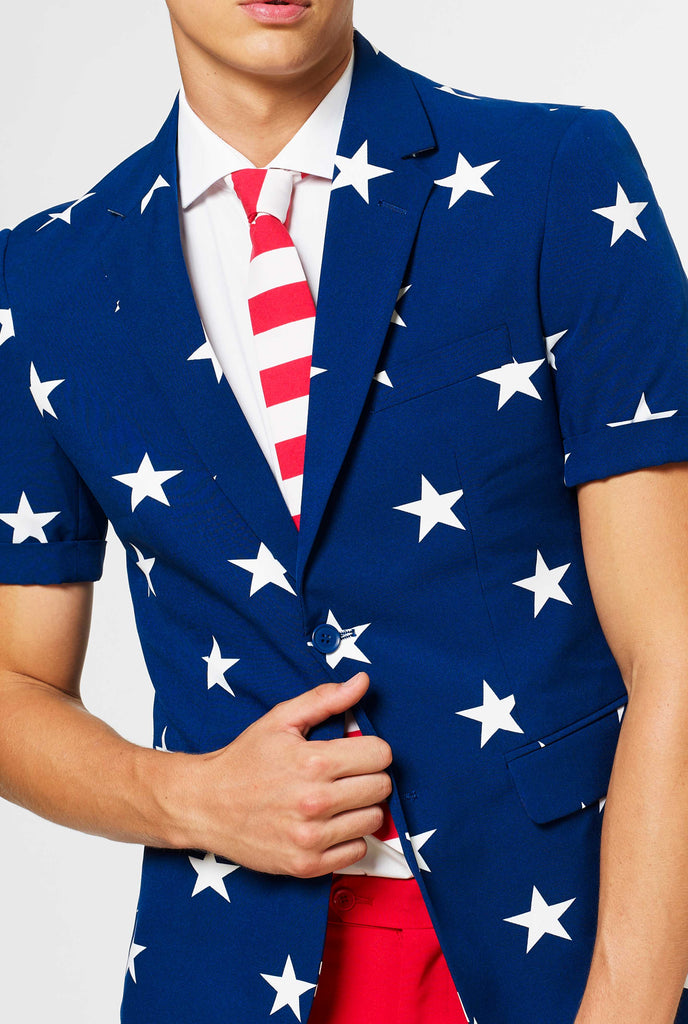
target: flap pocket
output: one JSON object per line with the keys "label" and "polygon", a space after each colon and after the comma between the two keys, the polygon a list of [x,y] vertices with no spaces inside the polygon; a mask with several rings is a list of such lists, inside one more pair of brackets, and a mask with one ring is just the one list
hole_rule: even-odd
{"label": "flap pocket", "polygon": [[534,822],[542,824],[558,819],[597,801],[606,795],[620,728],[620,714],[627,699],[625,695],[611,704],[566,728],[507,754],[506,762],[526,811]]}
{"label": "flap pocket", "polygon": [[374,382],[372,410],[378,411],[440,389],[498,367],[512,360],[512,354],[508,327],[504,324],[468,338],[463,338],[409,359],[384,367],[388,383]]}

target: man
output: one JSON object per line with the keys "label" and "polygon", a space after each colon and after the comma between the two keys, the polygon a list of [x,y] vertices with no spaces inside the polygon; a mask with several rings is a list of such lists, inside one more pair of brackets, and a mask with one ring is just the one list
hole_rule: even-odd
{"label": "man", "polygon": [[[0,775],[3,795],[75,828],[148,845],[123,1005],[124,1022],[305,1020],[464,1021],[498,1024],[688,1020],[679,999],[688,968],[685,742],[688,662],[686,287],[660,212],[628,136],[606,113],[472,99],[406,72],[357,37],[352,64],[352,4],[326,0],[287,4],[169,0],[185,95],[155,141],[76,202],[34,218],[3,238],[2,357],[5,442],[1,482]],[[77,688],[107,516],[127,547],[138,626],[156,694],[154,751],[132,747],[82,710]]]}

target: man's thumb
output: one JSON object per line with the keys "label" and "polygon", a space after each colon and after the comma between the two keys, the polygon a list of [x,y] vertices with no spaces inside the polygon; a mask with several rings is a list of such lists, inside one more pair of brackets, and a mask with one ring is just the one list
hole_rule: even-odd
{"label": "man's thumb", "polygon": [[368,688],[370,680],[366,673],[361,672],[342,683],[330,683],[322,684],[287,702],[282,708],[289,726],[296,728],[305,736],[311,728],[323,722],[334,715],[340,714],[355,705],[362,697]]}

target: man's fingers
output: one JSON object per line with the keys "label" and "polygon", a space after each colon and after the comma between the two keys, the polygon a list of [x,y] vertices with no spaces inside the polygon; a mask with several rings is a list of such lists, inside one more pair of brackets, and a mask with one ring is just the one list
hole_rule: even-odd
{"label": "man's fingers", "polygon": [[390,746],[380,737],[370,736],[362,737],[354,736],[325,741],[310,741],[304,753],[307,766],[311,767],[314,773],[323,775],[332,780],[365,775],[384,771],[392,764],[392,752]]}
{"label": "man's fingers", "polygon": [[368,688],[370,678],[364,673],[359,673],[343,684],[333,683],[322,684],[292,699],[280,704],[271,712],[284,728],[297,729],[304,737],[315,726],[323,722],[334,715],[340,714],[354,706],[362,697]]}
{"label": "man's fingers", "polygon": [[382,804],[390,795],[392,791],[392,784],[390,776],[383,772],[375,774],[338,780],[331,785],[331,815],[337,815],[343,812]]}
{"label": "man's fingers", "polygon": [[360,838],[348,842],[344,842],[332,847],[326,851],[321,860],[322,870],[318,873],[323,874],[340,871],[361,860],[367,854],[367,846],[364,840]]}
{"label": "man's fingers", "polygon": [[345,812],[335,816],[328,822],[323,834],[324,842],[328,848],[372,834],[380,828],[384,820],[383,811],[379,805]]}

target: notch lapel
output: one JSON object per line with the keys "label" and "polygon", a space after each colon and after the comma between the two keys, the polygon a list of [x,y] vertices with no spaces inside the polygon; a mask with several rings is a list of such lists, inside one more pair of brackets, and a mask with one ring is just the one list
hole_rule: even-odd
{"label": "notch lapel", "polygon": [[[376,174],[368,183],[368,202],[352,184],[338,187],[335,176],[330,202],[315,329],[313,366],[326,370],[311,381],[300,535],[298,540],[297,581],[299,586],[331,493],[349,447],[374,376],[422,214],[434,182],[411,159],[418,152],[434,149],[437,143],[409,73],[375,50],[357,34],[354,74],[338,149],[339,157],[363,159],[366,144],[368,164],[390,173]],[[344,180],[351,180],[351,165],[343,164]]]}
{"label": "notch lapel", "polygon": [[194,298],[183,255],[179,231],[176,158],[177,103],[154,143],[141,153],[140,163],[122,185],[117,196],[111,196],[113,224],[100,250],[111,296],[122,302],[117,317],[120,342],[138,375],[142,360],[152,385],[163,395],[163,408],[176,417],[216,483],[256,535],[293,576],[295,571],[297,533],[274,477],[224,375],[218,383],[211,360],[188,358],[207,341]]}

